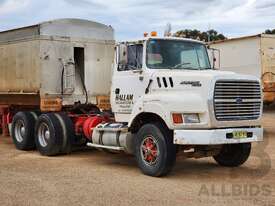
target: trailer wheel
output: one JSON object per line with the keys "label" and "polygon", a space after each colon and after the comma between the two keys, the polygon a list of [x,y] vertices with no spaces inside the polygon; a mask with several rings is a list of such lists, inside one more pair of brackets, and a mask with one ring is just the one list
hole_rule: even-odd
{"label": "trailer wheel", "polygon": [[31,150],[35,148],[34,134],[35,126],[35,119],[31,113],[29,112],[18,112],[13,118],[11,131],[11,135],[14,143],[17,149],[22,150]]}
{"label": "trailer wheel", "polygon": [[175,162],[176,158],[176,147],[173,143],[173,135],[166,127],[159,123],[153,124],[146,124],[140,128],[137,134],[137,138],[135,139],[136,143],[135,154],[138,165],[142,172],[147,175],[157,177],[163,176],[168,174],[171,170]]}
{"label": "trailer wheel", "polygon": [[57,113],[55,114],[58,119],[60,124],[61,124],[62,128],[62,144],[61,153],[67,154],[71,153],[72,149],[73,144],[74,145],[76,137],[75,136],[74,126],[72,120],[64,113]]}
{"label": "trailer wheel", "polygon": [[50,114],[43,114],[39,117],[36,125],[35,134],[35,140],[36,146],[38,150],[42,155],[49,156],[54,156],[59,154],[61,150],[62,146],[62,137],[63,133],[62,131],[62,127],[57,117],[52,113],[48,113]]}
{"label": "trailer wheel", "polygon": [[251,150],[251,143],[244,143],[242,144],[235,144],[223,145],[223,146],[219,154],[213,157],[214,159],[219,165],[229,167],[236,167],[241,165],[246,162],[249,157]]}

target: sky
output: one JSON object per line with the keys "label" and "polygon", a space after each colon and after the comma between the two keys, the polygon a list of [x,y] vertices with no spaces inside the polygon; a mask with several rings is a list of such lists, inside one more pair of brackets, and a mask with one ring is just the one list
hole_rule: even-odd
{"label": "sky", "polygon": [[157,31],[162,35],[168,22],[172,25],[172,33],[182,29],[196,29],[203,30],[214,29],[228,37],[234,37],[257,34],[263,32],[267,29],[275,28],[275,0],[103,0],[5,0],[0,0],[0,30],[5,30],[34,24],[45,21],[61,18],[78,18],[91,20],[110,25],[114,28],[117,40],[126,40],[143,38],[143,32]]}

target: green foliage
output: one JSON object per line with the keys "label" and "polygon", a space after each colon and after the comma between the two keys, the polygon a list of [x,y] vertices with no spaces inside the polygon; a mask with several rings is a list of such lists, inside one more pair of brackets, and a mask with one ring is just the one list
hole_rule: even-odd
{"label": "green foliage", "polygon": [[268,29],[266,31],[265,29],[265,34],[275,34],[275,29],[272,30]]}
{"label": "green foliage", "polygon": [[214,41],[228,39],[223,34],[219,33],[215,30],[212,30],[214,29],[204,32],[202,32],[198,30],[194,29],[195,30],[189,29],[184,29],[186,30],[181,30],[175,33],[173,36],[177,37],[188,38],[194,39],[202,41],[208,42],[208,41],[210,37],[210,41]]}

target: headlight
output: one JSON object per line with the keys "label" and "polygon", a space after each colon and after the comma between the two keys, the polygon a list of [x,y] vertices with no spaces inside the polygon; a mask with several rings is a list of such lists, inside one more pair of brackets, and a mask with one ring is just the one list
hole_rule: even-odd
{"label": "headlight", "polygon": [[197,114],[187,114],[177,113],[173,113],[172,115],[173,123],[176,124],[185,124],[196,123],[200,123],[199,115]]}
{"label": "headlight", "polygon": [[199,115],[197,114],[183,114],[184,118],[184,123],[200,123]]}

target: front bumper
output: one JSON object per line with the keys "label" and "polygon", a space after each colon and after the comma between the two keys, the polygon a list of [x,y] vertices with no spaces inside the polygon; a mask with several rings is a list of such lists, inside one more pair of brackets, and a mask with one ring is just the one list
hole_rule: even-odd
{"label": "front bumper", "polygon": [[[183,145],[211,145],[230,144],[245,143],[252,142],[256,142],[263,141],[263,128],[259,127],[260,128],[240,128],[220,129],[198,130],[174,130],[174,144]],[[227,138],[227,134],[234,132],[235,131],[245,131],[253,134],[253,136],[248,138],[242,139],[231,139]]]}

